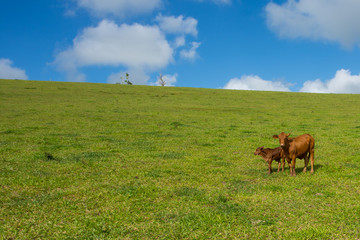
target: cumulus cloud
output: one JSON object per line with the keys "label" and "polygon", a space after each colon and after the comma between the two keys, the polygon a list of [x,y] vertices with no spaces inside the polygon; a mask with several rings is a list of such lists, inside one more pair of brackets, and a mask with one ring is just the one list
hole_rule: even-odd
{"label": "cumulus cloud", "polygon": [[282,37],[295,38],[306,38],[314,40],[325,40],[340,43],[343,47],[350,48],[355,44],[360,44],[360,29],[357,24],[360,20],[360,1],[356,0],[297,0],[288,0],[285,4],[279,5],[273,2],[268,3],[265,9],[268,27],[278,34]]}
{"label": "cumulus cloud", "polygon": [[178,36],[175,40],[175,45],[174,43],[175,48],[178,48],[184,46],[186,41],[185,40],[185,36],[181,35],[183,36]]}
{"label": "cumulus cloud", "polygon": [[325,93],[355,93],[360,94],[360,75],[351,75],[351,71],[342,69],[338,70],[333,78],[323,83],[319,78],[313,81],[306,81],[300,91],[302,92]]}
{"label": "cumulus cloud", "polygon": [[198,21],[194,18],[190,17],[185,18],[181,15],[177,17],[171,16],[164,16],[160,15],[156,17],[156,21],[158,22],[160,27],[164,32],[172,34],[190,34],[196,37],[198,33],[197,29],[197,25]]}
{"label": "cumulus cloud", "polygon": [[130,0],[132,1],[126,0],[75,0],[78,6],[87,10],[94,15],[102,17],[109,15],[118,16],[122,17],[126,15],[137,14],[142,14],[150,12],[157,8],[161,6],[162,0]]}
{"label": "cumulus cloud", "polygon": [[19,68],[11,66],[13,65],[13,62],[9,59],[3,58],[1,59],[0,60],[0,78],[7,79],[20,79],[27,80],[28,78],[28,77],[25,72],[25,71]]}
{"label": "cumulus cloud", "polygon": [[[108,20],[101,20],[97,26],[88,27],[84,29],[74,38],[73,43],[69,48],[56,54],[53,64],[60,71],[64,72],[69,81],[86,81],[86,77],[81,71],[81,67],[96,66],[109,66],[116,67],[120,66],[124,69],[130,69],[136,72],[137,79],[133,83],[140,84],[144,84],[145,79],[149,79],[147,73],[165,68],[169,63],[174,62],[175,55],[187,59],[192,60],[197,56],[196,51],[201,44],[193,41],[190,48],[185,38],[190,37],[197,37],[197,20],[191,17],[177,16],[162,16],[160,13],[155,20],[155,25],[143,25],[135,23],[118,25],[114,21]],[[131,1],[115,0],[75,0],[79,6],[95,12],[99,15],[115,14],[118,11],[125,11],[127,7],[136,5],[136,9],[155,9],[163,0],[137,0]],[[113,83],[120,73],[115,73],[110,76],[108,81]]]}
{"label": "cumulus cloud", "polygon": [[[197,29],[197,25],[198,21],[194,18],[190,17],[185,18],[181,15],[177,17],[171,16],[164,16],[160,15],[155,19],[159,24],[160,29],[165,32],[169,34],[173,34],[177,35],[173,45],[175,49],[176,48],[187,46],[186,45],[185,35],[190,35],[196,37],[198,33]],[[197,55],[197,50],[201,44],[198,42],[192,42],[190,48],[186,49],[182,49],[180,52],[180,57],[190,60],[194,60]]]}
{"label": "cumulus cloud", "polygon": [[261,79],[259,76],[253,75],[245,75],[240,78],[234,78],[229,81],[225,86],[224,89],[248,90],[252,90],[271,91],[290,91],[290,89],[280,82],[275,82]]}
{"label": "cumulus cloud", "polygon": [[107,20],[103,20],[95,27],[89,27],[83,30],[73,41],[73,46],[66,50],[57,54],[54,64],[62,71],[66,72],[71,81],[85,81],[83,74],[78,72],[78,67],[89,66],[118,66],[120,65],[135,69],[158,69],[166,66],[173,60],[173,51],[161,30],[156,26],[146,26],[138,24],[128,25],[126,24],[118,25],[112,21]]}
{"label": "cumulus cloud", "polygon": [[180,52],[180,56],[183,58],[191,60],[194,60],[196,58],[197,54],[196,49],[197,51],[197,48],[202,44],[198,42],[192,42],[192,44],[190,45],[192,45],[190,49],[186,50],[185,49]]}

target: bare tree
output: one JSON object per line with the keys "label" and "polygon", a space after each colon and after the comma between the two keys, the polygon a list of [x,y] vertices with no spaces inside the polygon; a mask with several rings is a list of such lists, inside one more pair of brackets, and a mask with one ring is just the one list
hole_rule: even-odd
{"label": "bare tree", "polygon": [[166,84],[166,82],[163,77],[162,73],[161,72],[158,80],[158,84],[160,84],[160,86],[165,86]]}

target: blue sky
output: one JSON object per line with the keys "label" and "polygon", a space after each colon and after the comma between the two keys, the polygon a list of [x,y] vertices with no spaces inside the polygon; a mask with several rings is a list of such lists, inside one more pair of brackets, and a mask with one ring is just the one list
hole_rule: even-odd
{"label": "blue sky", "polygon": [[5,0],[0,2],[0,78],[81,82],[113,83],[120,82],[127,71],[130,75],[130,79],[134,84],[157,85],[160,72],[168,86],[234,89],[332,93],[360,93],[360,1],[356,0],[199,0],[41,0],[34,1],[21,0]]}

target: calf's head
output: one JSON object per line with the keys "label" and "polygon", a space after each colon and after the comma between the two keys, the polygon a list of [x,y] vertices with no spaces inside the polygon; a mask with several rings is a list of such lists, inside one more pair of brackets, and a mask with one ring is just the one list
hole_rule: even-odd
{"label": "calf's head", "polygon": [[259,155],[264,148],[264,146],[260,147],[258,147],[254,153],[254,155]]}
{"label": "calf's head", "polygon": [[279,139],[279,142],[281,147],[285,147],[288,146],[288,145],[290,141],[288,137],[290,136],[290,132],[289,134],[287,134],[283,132],[278,135],[273,135],[273,138],[278,139]]}

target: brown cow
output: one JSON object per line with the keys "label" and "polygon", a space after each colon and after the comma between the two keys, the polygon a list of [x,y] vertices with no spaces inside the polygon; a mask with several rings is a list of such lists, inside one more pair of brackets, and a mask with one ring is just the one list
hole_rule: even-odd
{"label": "brown cow", "polygon": [[266,148],[265,150],[263,145],[262,147],[258,147],[254,153],[254,155],[258,155],[262,157],[268,164],[268,169],[269,169],[268,173],[271,174],[272,170],[271,165],[273,160],[276,160],[278,163],[278,173],[280,170],[280,166],[281,164],[280,160],[282,159],[282,163],[283,163],[282,167],[282,171],[284,171],[284,167],[285,163],[284,158],[285,160],[285,156],[283,152],[281,147],[279,147],[274,149]]}
{"label": "brown cow", "polygon": [[290,176],[296,176],[295,169],[296,158],[305,159],[305,166],[302,172],[306,172],[309,161],[309,156],[311,160],[311,173],[315,172],[313,168],[314,162],[314,152],[315,140],[311,135],[307,134],[301,135],[293,138],[289,138],[290,134],[286,134],[283,132],[278,135],[273,135],[273,138],[278,139],[281,147],[283,151],[288,162],[292,160],[292,164],[290,166]]}

